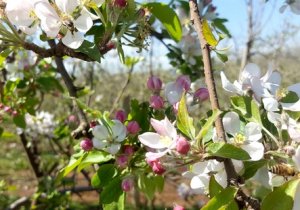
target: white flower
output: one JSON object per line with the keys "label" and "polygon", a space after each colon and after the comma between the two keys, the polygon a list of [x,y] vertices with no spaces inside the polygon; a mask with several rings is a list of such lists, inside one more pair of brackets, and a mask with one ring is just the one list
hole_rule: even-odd
{"label": "white flower", "polygon": [[44,1],[42,0],[8,0],[6,6],[5,11],[7,16],[11,23],[21,30],[25,33],[30,35],[37,31],[37,19],[34,14],[34,4],[38,1]]}
{"label": "white flower", "polygon": [[173,105],[180,101],[181,98],[184,90],[177,82],[170,82],[165,85],[165,90],[164,90],[166,98],[167,98],[168,102],[172,105]]}
{"label": "white flower", "polygon": [[157,133],[151,132],[147,132],[140,135],[138,137],[141,143],[146,146],[154,150],[156,151],[154,152],[147,152],[145,157],[149,160],[154,160],[159,158],[163,156],[169,152],[176,147],[177,132],[176,129],[172,123],[165,116],[165,119],[160,121],[159,120],[151,119],[151,124]]}
{"label": "white flower", "polygon": [[241,132],[240,123],[239,117],[237,113],[233,112],[229,112],[224,115],[223,119],[224,130],[225,128],[226,133],[231,135],[231,136],[228,140],[228,142],[240,147],[244,150],[247,151],[253,161],[258,160],[262,158],[264,154],[264,148],[263,144],[258,141],[262,138],[261,127],[259,124],[252,122],[247,123],[244,129],[244,133]]}
{"label": "white flower", "polygon": [[87,32],[91,28],[93,24],[93,17],[87,9],[81,5],[81,2],[74,0],[55,0],[58,10],[57,12],[48,2],[39,2],[35,4],[35,10],[37,15],[41,21],[41,27],[48,36],[54,38],[60,31],[62,26],[64,26],[68,29],[65,35],[62,39],[62,42],[67,46],[71,48],[76,49],[81,46],[84,40],[83,33]]}
{"label": "white flower", "polygon": [[116,120],[112,120],[114,124],[111,127],[111,133],[105,125],[99,125],[95,126],[92,130],[94,137],[92,140],[93,141],[93,145],[95,148],[103,150],[114,155],[118,152],[121,146],[121,142],[125,140],[126,134],[126,128],[120,121]]}
{"label": "white flower", "polygon": [[278,71],[273,71],[270,66],[265,76],[261,76],[261,70],[257,65],[253,63],[248,63],[245,67],[240,76],[239,81],[235,80],[234,83],[229,82],[229,81],[223,72],[221,72],[221,77],[222,85],[224,89],[230,92],[236,93],[240,95],[246,95],[250,91],[252,91],[254,98],[260,103],[261,98],[270,96],[279,85],[281,80],[281,76]]}

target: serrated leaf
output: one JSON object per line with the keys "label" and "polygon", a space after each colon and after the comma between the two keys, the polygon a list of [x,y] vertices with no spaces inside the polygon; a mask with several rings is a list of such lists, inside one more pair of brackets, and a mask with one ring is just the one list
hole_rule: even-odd
{"label": "serrated leaf", "polygon": [[183,94],[179,103],[178,113],[177,117],[177,121],[176,123],[179,130],[191,139],[195,139],[195,129],[193,123],[193,119],[190,117],[189,116],[186,105],[185,94]]}
{"label": "serrated leaf", "polygon": [[216,143],[212,143],[207,146],[207,152],[212,156],[214,156],[226,158],[230,158],[238,160],[247,160],[251,159],[251,158],[248,153],[244,150],[231,144],[226,143],[222,142],[218,142]]}
{"label": "serrated leaf", "polygon": [[153,15],[161,22],[168,32],[171,38],[178,42],[181,40],[182,34],[182,30],[180,21],[177,15],[173,9],[172,9],[167,5],[162,3],[156,2],[153,2],[143,5],[148,8]]}
{"label": "serrated leaf", "polygon": [[238,190],[237,189],[237,188],[232,187],[228,187],[212,198],[201,210],[237,210],[239,209],[234,199]]}
{"label": "serrated leaf", "polygon": [[206,41],[210,46],[215,47],[218,43],[218,42],[215,38],[208,23],[206,19],[203,19],[202,24],[202,29],[204,37]]}
{"label": "serrated leaf", "polygon": [[241,112],[243,116],[244,117],[249,120],[254,121],[260,124],[262,123],[261,120],[259,109],[259,108],[255,101],[251,98],[247,96],[234,96],[232,97],[231,98],[231,103],[233,107]]}
{"label": "serrated leaf", "polygon": [[215,196],[220,193],[223,189],[223,187],[218,183],[213,175],[210,177],[209,186],[209,194],[211,198]]}
{"label": "serrated leaf", "polygon": [[200,140],[201,139],[206,135],[209,130],[213,125],[218,116],[222,113],[220,110],[213,110],[213,112],[211,116],[209,117],[205,123],[196,137],[196,140]]}
{"label": "serrated leaf", "polygon": [[263,159],[262,160],[254,161],[245,161],[244,164],[244,171],[243,175],[242,175],[245,180],[250,178],[254,176],[258,169],[259,169],[265,165],[266,165],[268,161]]}
{"label": "serrated leaf", "polygon": [[295,199],[299,199],[300,198],[295,198],[296,190],[300,187],[299,185],[300,179],[295,179],[287,182],[281,186],[274,189],[274,191],[267,195],[263,201],[262,202],[261,210],[271,210],[269,209],[276,210],[286,210],[295,209],[297,208],[293,208],[294,202]]}
{"label": "serrated leaf", "polygon": [[115,165],[111,164],[104,164],[106,165],[101,165],[97,172],[97,174],[96,172],[92,178],[91,182],[92,186],[96,188],[100,187],[104,187],[107,184],[118,174],[118,170],[116,169]]}

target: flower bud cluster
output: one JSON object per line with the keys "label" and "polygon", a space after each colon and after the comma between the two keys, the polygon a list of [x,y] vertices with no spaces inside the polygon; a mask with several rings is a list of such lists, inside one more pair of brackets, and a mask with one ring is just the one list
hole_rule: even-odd
{"label": "flower bud cluster", "polygon": [[12,117],[16,117],[18,115],[18,111],[13,109],[12,107],[4,105],[5,104],[0,103],[0,111],[2,110],[3,112],[8,114],[12,116]]}

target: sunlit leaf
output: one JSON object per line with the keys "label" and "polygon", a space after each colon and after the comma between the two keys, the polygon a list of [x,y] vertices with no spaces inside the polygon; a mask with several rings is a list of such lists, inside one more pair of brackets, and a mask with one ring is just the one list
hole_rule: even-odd
{"label": "sunlit leaf", "polygon": [[202,29],[204,37],[207,42],[210,46],[215,47],[218,43],[218,42],[215,38],[208,23],[206,19],[203,19],[202,25]]}
{"label": "sunlit leaf", "polygon": [[179,103],[178,113],[177,118],[177,126],[179,130],[191,139],[195,139],[195,129],[193,123],[193,119],[190,117],[189,116],[186,105],[185,95],[184,93]]}
{"label": "sunlit leaf", "polygon": [[239,209],[237,204],[234,199],[237,192],[237,188],[232,187],[228,187],[212,198],[201,210],[237,210]]}

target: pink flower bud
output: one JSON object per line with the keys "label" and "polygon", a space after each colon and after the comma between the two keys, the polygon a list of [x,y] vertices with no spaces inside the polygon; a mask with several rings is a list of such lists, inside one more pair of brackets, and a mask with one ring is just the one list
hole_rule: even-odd
{"label": "pink flower bud", "polygon": [[158,159],[156,160],[146,160],[148,164],[152,167],[152,171],[156,174],[161,175],[166,171],[160,161]]}
{"label": "pink flower bud", "polygon": [[206,100],[209,99],[209,93],[207,88],[199,88],[199,89],[195,91],[194,96],[194,100],[197,100],[201,102]]}
{"label": "pink flower bud", "polygon": [[125,0],[114,0],[113,5],[118,7],[123,8],[127,6],[127,1]]}
{"label": "pink flower bud", "polygon": [[93,128],[98,124],[97,121],[94,120],[89,123],[90,128]]}
{"label": "pink flower bud", "polygon": [[191,85],[191,81],[189,77],[190,76],[184,75],[182,75],[178,77],[176,81],[176,83],[186,91],[188,91],[189,90]]}
{"label": "pink flower bud", "polygon": [[123,110],[118,110],[115,115],[115,119],[119,120],[120,122],[124,123],[127,118],[127,115],[125,111]]}
{"label": "pink flower bud", "polygon": [[185,155],[189,152],[190,148],[190,144],[184,137],[180,136],[181,137],[178,137],[176,144],[176,151],[181,154],[184,155]]}
{"label": "pink flower bud", "polygon": [[80,142],[80,147],[85,151],[89,151],[93,149],[93,144],[91,140],[87,138],[83,140]]}
{"label": "pink flower bud", "polygon": [[173,209],[174,210],[184,210],[186,209],[182,206],[176,204]]}
{"label": "pink flower bud", "polygon": [[133,121],[132,121],[128,123],[127,128],[128,133],[132,134],[136,134],[140,131],[140,127],[138,123],[139,122]]}
{"label": "pink flower bud", "polygon": [[150,89],[152,91],[160,91],[162,87],[162,81],[160,80],[161,79],[155,76],[152,76],[148,78],[147,85],[148,89]]}
{"label": "pink flower bud", "polygon": [[11,112],[13,113],[11,113],[13,117],[15,117],[19,114],[18,113],[15,109],[14,111]]}
{"label": "pink flower bud", "polygon": [[126,168],[128,163],[128,156],[123,154],[123,155],[118,156],[116,159],[116,164],[121,168]]}
{"label": "pink flower bud", "polygon": [[130,156],[133,155],[135,151],[134,152],[134,147],[130,145],[124,145],[123,147],[123,151],[126,155]]}
{"label": "pink flower bud", "polygon": [[11,107],[7,106],[6,106],[3,108],[4,112],[9,113],[13,112],[12,111]]}
{"label": "pink flower bud", "polygon": [[164,104],[163,98],[160,96],[154,95],[150,97],[150,106],[155,109],[159,109],[163,108]]}
{"label": "pink flower bud", "polygon": [[68,118],[68,122],[71,123],[76,123],[77,121],[77,117],[74,115],[70,115]]}
{"label": "pink flower bud", "polygon": [[109,51],[116,48],[116,43],[113,41],[109,41],[106,45],[107,50]]}
{"label": "pink flower bud", "polygon": [[125,178],[122,182],[121,186],[123,191],[127,192],[130,191],[133,187],[134,186],[134,182],[132,178]]}

